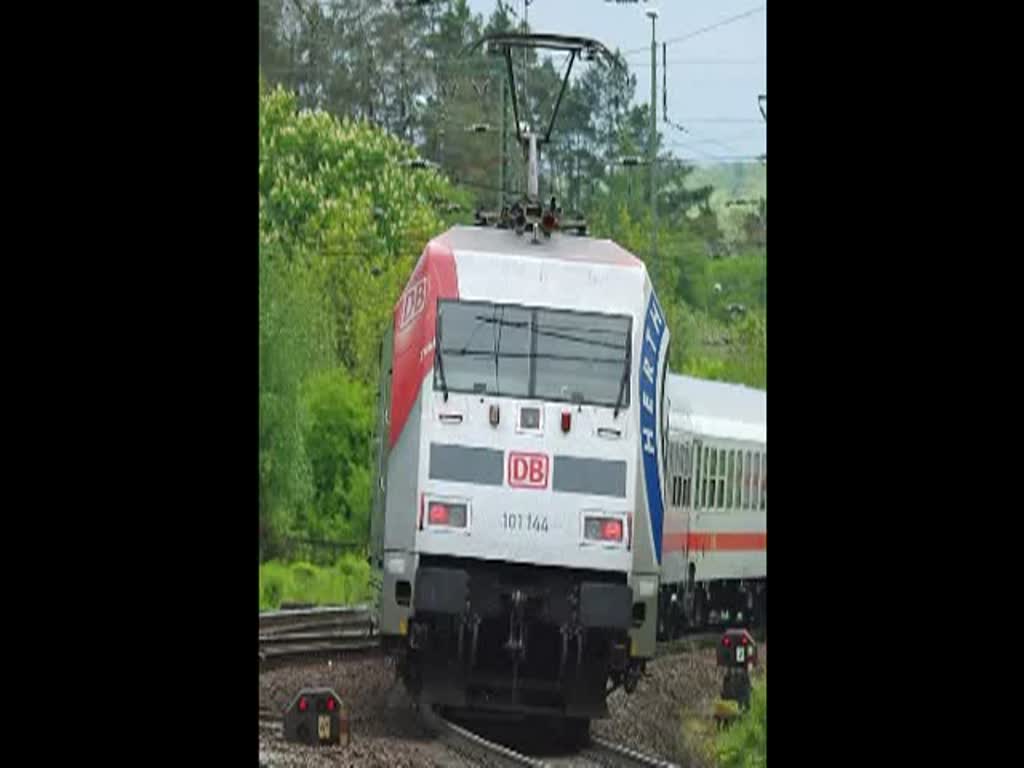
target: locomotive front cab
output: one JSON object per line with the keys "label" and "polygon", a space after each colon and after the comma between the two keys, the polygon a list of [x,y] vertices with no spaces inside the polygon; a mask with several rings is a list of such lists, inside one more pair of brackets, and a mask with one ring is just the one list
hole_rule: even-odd
{"label": "locomotive front cab", "polygon": [[446,706],[520,713],[534,712],[579,719],[605,716],[608,682],[632,689],[654,648],[661,515],[649,509],[655,491],[660,506],[661,469],[661,396],[668,335],[642,265],[611,242],[554,238],[541,249],[523,254],[521,241],[509,232],[457,229],[429,245],[395,311],[389,388],[382,383],[382,424],[391,435],[380,451],[375,549],[381,577],[381,635],[398,656],[407,686]]}
{"label": "locomotive front cab", "polygon": [[455,705],[560,710],[580,718],[605,714],[605,680],[624,681],[629,671],[629,631],[633,621],[633,594],[629,579],[635,524],[631,486],[636,470],[631,378],[634,335],[632,316],[490,301],[445,299],[438,300],[434,372],[423,425],[425,470],[416,540],[420,561],[413,592],[410,644],[431,662],[419,665],[422,686]]}

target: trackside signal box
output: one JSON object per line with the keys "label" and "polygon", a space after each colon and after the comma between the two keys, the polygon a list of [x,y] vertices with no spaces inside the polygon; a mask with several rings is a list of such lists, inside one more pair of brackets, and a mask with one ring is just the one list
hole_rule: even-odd
{"label": "trackside signal box", "polygon": [[[718,666],[725,668],[721,698],[725,701],[736,702],[741,709],[747,709],[750,704],[751,683],[749,673],[757,661],[757,648],[752,636],[746,629],[729,629],[723,636],[718,648]],[[730,716],[723,714],[723,719],[730,719]]]}
{"label": "trackside signal box", "polygon": [[718,648],[718,666],[749,670],[757,662],[757,648],[752,636],[746,629],[729,629],[723,636]]}
{"label": "trackside signal box", "polygon": [[316,746],[331,745],[347,746],[350,742],[350,724],[348,708],[333,690],[328,688],[302,689],[287,707],[284,717],[284,740]]}

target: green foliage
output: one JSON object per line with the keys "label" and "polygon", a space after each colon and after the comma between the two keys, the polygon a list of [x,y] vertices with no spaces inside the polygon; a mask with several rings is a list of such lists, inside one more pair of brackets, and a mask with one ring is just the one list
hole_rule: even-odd
{"label": "green foliage", "polygon": [[300,400],[301,386],[306,377],[330,362],[331,330],[326,318],[324,299],[308,273],[297,265],[271,258],[273,247],[261,245],[259,255],[259,395],[260,530],[262,556],[272,556],[279,549],[281,536],[292,525],[296,512],[312,501],[312,475],[303,444],[304,415]]}
{"label": "green foliage", "polygon": [[659,227],[657,257],[651,257],[651,227],[649,211],[632,211],[625,201],[616,206],[611,204],[600,207],[591,221],[595,237],[611,237],[645,261],[668,319],[672,338],[670,365],[672,370],[703,378],[739,383],[766,389],[766,257],[763,251],[747,250],[738,255],[716,259],[709,256],[707,244],[686,218]]}
{"label": "green foliage", "polygon": [[374,398],[372,389],[365,384],[352,380],[340,369],[333,369],[314,376],[306,383],[304,405],[309,417],[304,437],[313,477],[313,502],[308,515],[301,518],[298,527],[307,535],[316,539],[351,541],[365,541],[368,535],[368,511],[370,507],[370,443],[374,420],[372,409]]}
{"label": "green foliage", "polygon": [[719,768],[766,768],[767,717],[766,712],[766,676],[754,681],[750,709],[728,728],[722,731],[716,740],[716,748]]}
{"label": "green foliage", "polygon": [[332,566],[322,567],[306,562],[289,563],[273,560],[261,564],[259,574],[260,611],[277,609],[282,602],[348,604],[366,602],[372,598],[373,591],[370,585],[370,567],[366,561],[355,555],[345,555]]}
{"label": "green foliage", "polygon": [[445,227],[439,211],[455,197],[448,182],[434,171],[412,169],[405,163],[416,156],[411,146],[367,123],[298,109],[298,98],[280,87],[271,89],[260,79],[259,246],[260,278],[260,537],[262,560],[284,555],[286,537],[359,542],[367,537],[370,500],[370,439],[379,336],[410,270],[428,240]]}

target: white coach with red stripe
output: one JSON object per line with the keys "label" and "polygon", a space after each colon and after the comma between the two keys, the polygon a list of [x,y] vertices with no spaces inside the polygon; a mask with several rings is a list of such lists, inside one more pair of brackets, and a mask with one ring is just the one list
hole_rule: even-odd
{"label": "white coach with red stripe", "polygon": [[662,584],[666,589],[703,587],[704,597],[716,598],[740,584],[750,596],[764,591],[767,573],[767,477],[766,392],[738,385],[670,374],[666,386],[669,420],[665,497],[666,515],[663,542]]}

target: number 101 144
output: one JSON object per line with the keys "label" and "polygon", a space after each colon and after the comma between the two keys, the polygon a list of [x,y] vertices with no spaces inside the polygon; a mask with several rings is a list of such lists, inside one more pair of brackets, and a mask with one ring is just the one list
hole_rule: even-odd
{"label": "number 101 144", "polygon": [[545,533],[548,532],[548,521],[546,517],[537,516],[530,513],[502,513],[502,526],[504,530],[515,530],[532,531]]}

